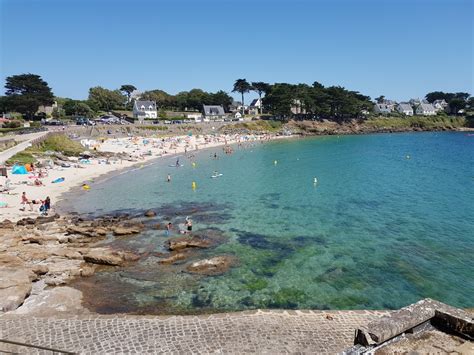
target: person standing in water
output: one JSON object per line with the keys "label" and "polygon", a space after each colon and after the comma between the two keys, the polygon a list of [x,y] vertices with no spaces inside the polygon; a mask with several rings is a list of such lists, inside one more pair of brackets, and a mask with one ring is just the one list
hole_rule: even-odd
{"label": "person standing in water", "polygon": [[179,167],[180,165],[179,158],[177,158],[176,165],[176,167]]}
{"label": "person standing in water", "polygon": [[187,234],[191,234],[192,232],[192,221],[188,216],[186,219],[186,224],[187,230],[186,232]]}
{"label": "person standing in water", "polygon": [[172,224],[170,221],[166,226],[166,235],[169,236],[170,234],[170,232],[172,228]]}
{"label": "person standing in water", "polygon": [[168,184],[170,181],[171,183],[171,176],[168,172],[167,179]]}

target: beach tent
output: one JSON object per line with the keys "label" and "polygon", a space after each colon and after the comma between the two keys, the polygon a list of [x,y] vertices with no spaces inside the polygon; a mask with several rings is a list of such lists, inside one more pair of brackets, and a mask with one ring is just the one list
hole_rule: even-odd
{"label": "beach tent", "polygon": [[14,165],[12,168],[12,174],[28,174],[28,172],[25,166],[19,165]]}

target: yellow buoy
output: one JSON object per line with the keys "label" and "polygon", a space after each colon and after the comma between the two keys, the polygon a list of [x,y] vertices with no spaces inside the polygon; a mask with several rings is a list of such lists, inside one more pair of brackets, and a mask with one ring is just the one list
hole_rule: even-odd
{"label": "yellow buoy", "polygon": [[83,190],[89,190],[90,188],[90,186],[86,184],[85,184],[83,185],[82,186]]}
{"label": "yellow buoy", "polygon": [[197,185],[195,181],[193,181],[192,184],[192,188],[194,191],[197,187]]}
{"label": "yellow buoy", "polygon": [[196,167],[196,163],[194,162],[192,162],[193,169],[194,168]]}

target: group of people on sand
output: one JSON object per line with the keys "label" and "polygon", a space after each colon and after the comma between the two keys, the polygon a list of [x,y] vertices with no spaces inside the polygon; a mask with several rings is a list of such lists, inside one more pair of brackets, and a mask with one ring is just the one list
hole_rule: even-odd
{"label": "group of people on sand", "polygon": [[23,192],[21,196],[21,205],[23,205],[23,207],[19,210],[25,211],[27,205],[29,206],[29,210],[33,212],[33,205],[40,205],[39,209],[37,210],[39,211],[41,215],[48,215],[48,211],[50,211],[51,207],[51,201],[49,196],[47,196],[44,200],[30,199],[27,197],[26,192]]}

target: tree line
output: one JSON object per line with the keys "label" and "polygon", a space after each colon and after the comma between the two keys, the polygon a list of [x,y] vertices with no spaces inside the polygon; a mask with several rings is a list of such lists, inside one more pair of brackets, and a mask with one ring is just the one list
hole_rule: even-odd
{"label": "tree line", "polygon": [[[261,100],[260,114],[264,113],[282,118],[288,118],[294,116],[295,112],[301,113],[305,116],[330,119],[340,121],[364,117],[373,110],[373,103],[369,96],[337,86],[326,87],[316,81],[312,85],[280,83],[271,84],[263,82],[249,82],[245,79],[237,79],[234,83],[232,91],[241,94],[241,107],[244,114],[245,95],[251,91],[256,92]],[[34,119],[39,107],[52,105],[55,100],[59,105],[53,112],[53,117],[72,116],[83,116],[90,117],[102,111],[121,110],[131,110],[133,105],[132,94],[137,88],[130,84],[122,85],[119,89],[111,90],[99,86],[90,88],[87,100],[77,100],[55,97],[47,82],[38,75],[32,74],[22,74],[7,77],[5,85],[5,96],[0,96],[0,112],[19,112],[27,119]],[[222,90],[215,92],[207,92],[201,89],[196,88],[189,91],[185,91],[172,95],[160,89],[146,91],[140,94],[140,99],[156,101],[159,108],[164,110],[181,111],[200,111],[203,104],[212,105],[222,105],[227,112],[233,103],[233,99],[229,94]],[[455,112],[467,108],[474,109],[474,99],[467,93],[448,93],[440,91],[429,92],[425,97],[428,102],[444,99]]]}

